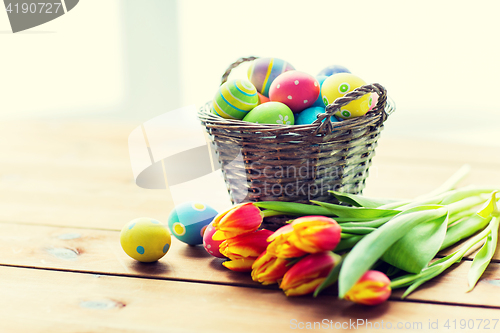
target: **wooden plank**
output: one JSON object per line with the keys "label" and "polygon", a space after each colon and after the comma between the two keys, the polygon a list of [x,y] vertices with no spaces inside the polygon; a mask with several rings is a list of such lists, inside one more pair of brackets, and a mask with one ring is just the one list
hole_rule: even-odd
{"label": "wooden plank", "polygon": [[191,247],[172,236],[172,244],[168,253],[158,263],[141,263],[127,256],[121,247],[119,239],[119,232],[115,231],[84,229],[76,229],[18,224],[0,223],[0,250],[3,254],[0,258],[0,264],[29,267],[45,268],[106,274],[150,277],[191,281],[203,281],[217,283],[260,287],[258,283],[252,281],[249,274],[232,272],[222,266],[222,259],[216,258],[207,253],[201,245]]}
{"label": "wooden plank", "polygon": [[[1,223],[0,228],[0,264],[26,267],[47,268],[68,271],[73,271],[126,276],[138,276],[162,279],[203,282],[262,288],[268,288],[252,281],[249,274],[232,272],[223,267],[221,259],[211,257],[201,246],[189,246],[174,239],[169,253],[156,264],[142,264],[128,257],[122,250],[119,243],[119,233],[114,231],[60,228]],[[465,262],[458,267],[450,270],[440,277],[425,285],[418,291],[411,295],[410,299],[443,303],[487,305],[500,308],[500,299],[496,296],[500,283],[500,263],[492,263],[477,288],[473,292],[466,294],[467,284],[467,272],[471,262]],[[402,293],[395,292],[394,298],[398,298]],[[500,259],[498,250],[495,258]],[[276,285],[270,287],[276,289]]]}
{"label": "wooden plank", "polygon": [[[447,331],[444,327],[446,320],[453,325],[453,319],[460,326],[460,319],[497,319],[499,313],[495,309],[389,301],[378,307],[366,307],[339,300],[334,296],[287,298],[281,293],[271,290],[168,281],[58,272],[30,269],[0,267],[0,283],[4,289],[0,303],[0,331],[5,332],[94,332],[99,331],[122,332],[281,332],[300,328],[307,329],[308,322],[313,329],[314,322],[328,324],[321,329],[341,329],[356,329],[362,332],[372,332],[376,329],[388,329],[389,325],[393,328],[408,326],[404,331],[413,332],[430,331],[429,324],[437,325],[437,331]],[[372,327],[352,326],[348,323],[359,320],[370,321]]]}

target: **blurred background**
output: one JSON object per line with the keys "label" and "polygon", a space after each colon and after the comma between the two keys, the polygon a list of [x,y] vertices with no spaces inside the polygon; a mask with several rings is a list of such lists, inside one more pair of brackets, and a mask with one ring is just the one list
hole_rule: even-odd
{"label": "blurred background", "polygon": [[[416,137],[490,145],[500,145],[497,134],[500,111],[498,100],[500,69],[500,50],[498,43],[500,2],[495,0],[461,1],[424,1],[414,2],[391,0],[371,1],[367,0],[349,1],[315,0],[293,4],[289,1],[180,0],[83,0],[74,10],[55,20],[23,32],[12,34],[5,11],[0,11],[0,29],[2,70],[0,84],[0,119],[97,118],[141,123],[165,112],[187,105],[201,106],[216,93],[221,75],[229,64],[240,57],[249,55],[279,57],[288,61],[298,69],[314,75],[328,65],[341,64],[368,82],[378,82],[385,86],[397,105],[397,111],[387,124],[384,136]],[[235,77],[246,75],[243,68],[234,73]]]}

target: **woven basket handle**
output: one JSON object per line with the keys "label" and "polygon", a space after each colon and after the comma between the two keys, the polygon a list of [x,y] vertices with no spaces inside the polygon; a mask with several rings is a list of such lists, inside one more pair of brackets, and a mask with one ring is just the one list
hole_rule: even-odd
{"label": "woven basket handle", "polygon": [[369,93],[377,93],[379,97],[377,104],[370,112],[378,112],[382,113],[381,122],[382,123],[386,120],[388,115],[385,111],[385,107],[387,100],[387,94],[386,89],[381,85],[377,83],[373,84],[365,85],[356,89],[337,99],[333,103],[326,106],[326,110],[325,113],[319,114],[313,124],[317,124],[318,128],[316,129],[315,134],[320,133],[332,133],[333,127],[330,117],[339,111],[344,106],[348,104],[352,101],[360,98]]}
{"label": "woven basket handle", "polygon": [[221,79],[221,85],[228,81],[227,80],[232,70],[237,67],[241,64],[245,62],[253,61],[254,60],[259,58],[254,56],[250,56],[248,57],[244,57],[240,58],[230,65],[222,76]]}

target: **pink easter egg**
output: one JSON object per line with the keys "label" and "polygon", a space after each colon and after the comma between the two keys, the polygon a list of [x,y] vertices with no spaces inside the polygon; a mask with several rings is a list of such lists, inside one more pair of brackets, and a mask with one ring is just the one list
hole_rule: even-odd
{"label": "pink easter egg", "polygon": [[320,86],[317,80],[313,76],[303,72],[297,71],[288,71],[279,75],[272,83],[269,92],[270,101],[277,101],[286,104],[295,114],[313,105],[317,99],[320,93]]}
{"label": "pink easter egg", "polygon": [[371,104],[368,111],[371,111],[376,105],[378,101],[378,94],[376,93],[372,93],[371,96]]}
{"label": "pink easter egg", "polygon": [[220,244],[224,241],[216,241],[212,239],[213,234],[217,231],[216,230],[213,226],[211,222],[206,228],[204,233],[203,236],[203,244],[206,251],[210,254],[215,257],[222,258],[227,258],[222,254],[220,253],[219,248]]}

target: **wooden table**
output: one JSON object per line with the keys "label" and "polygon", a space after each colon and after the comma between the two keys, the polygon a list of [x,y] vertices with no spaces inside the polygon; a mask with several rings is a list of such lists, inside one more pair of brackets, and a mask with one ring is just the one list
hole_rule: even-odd
{"label": "wooden table", "polygon": [[[366,307],[339,300],[333,295],[322,295],[315,299],[308,297],[287,298],[281,291],[254,283],[248,274],[231,272],[221,266],[221,261],[209,256],[201,246],[190,247],[174,239],[169,253],[156,264],[142,264],[130,259],[122,250],[119,243],[119,231],[124,224],[137,217],[150,216],[165,222],[172,206],[166,191],[141,189],[135,185],[130,167],[127,144],[128,134],[139,124],[86,121],[48,121],[44,122],[5,122],[0,125],[0,260],[0,332],[280,332],[302,330],[321,321],[323,330],[352,329],[359,323],[358,331],[375,331],[360,323],[368,321],[376,328],[401,327],[402,331],[437,332],[478,332],[479,319],[489,319],[491,323],[488,332],[500,330],[500,324],[492,331],[495,320],[500,318],[500,254],[495,259],[473,292],[467,294],[467,270],[470,265],[470,258],[437,279],[424,285],[405,300],[400,300],[401,292],[395,291],[388,302],[376,307]],[[500,148],[459,145],[383,137],[380,142],[365,194],[371,196],[409,198],[431,191],[466,162],[474,169],[466,182],[481,185],[500,185]],[[474,320],[474,329],[459,329],[461,320]]]}

